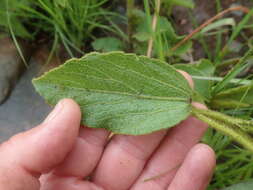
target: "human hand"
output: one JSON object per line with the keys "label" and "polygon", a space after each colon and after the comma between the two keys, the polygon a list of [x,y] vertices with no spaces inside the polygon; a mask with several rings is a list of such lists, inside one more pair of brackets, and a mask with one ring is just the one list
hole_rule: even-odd
{"label": "human hand", "polygon": [[169,131],[164,130],[152,134],[140,136],[115,135],[108,141],[109,132],[102,129],[93,129],[85,127],[79,127],[81,115],[78,105],[71,100],[65,99],[60,102],[53,111],[43,123],[29,131],[16,135],[0,146],[0,189],[3,190],[118,190],[138,190],[142,189],[151,190],[158,190],[162,189],[171,190],[204,190],[208,183],[215,165],[214,151],[206,145],[202,144],[197,144],[207,127],[204,123],[192,117],[190,117]]}

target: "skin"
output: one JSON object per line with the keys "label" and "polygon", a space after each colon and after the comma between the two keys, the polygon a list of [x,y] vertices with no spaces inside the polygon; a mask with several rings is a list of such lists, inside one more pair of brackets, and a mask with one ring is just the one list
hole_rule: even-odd
{"label": "skin", "polygon": [[[85,127],[80,127],[81,112],[78,106],[73,100],[65,99],[60,101],[50,115],[38,126],[26,132],[16,135],[6,142],[0,145],[0,189],[11,190],[121,190],[138,190],[142,189],[149,190],[204,190],[208,184],[213,172],[215,165],[215,156],[213,150],[206,145],[198,143],[207,128],[206,124],[192,117],[190,117],[169,131],[165,130],[151,134],[139,136],[115,135],[109,139],[109,132],[102,129],[93,129]],[[180,71],[189,81],[192,87],[194,85],[188,75]],[[193,105],[206,109],[203,105],[196,103]]]}

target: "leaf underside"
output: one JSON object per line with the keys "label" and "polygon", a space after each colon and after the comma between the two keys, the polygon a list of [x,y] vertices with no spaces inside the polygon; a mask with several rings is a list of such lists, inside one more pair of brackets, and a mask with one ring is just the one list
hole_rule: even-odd
{"label": "leaf underside", "polygon": [[158,60],[132,54],[128,54],[121,52],[113,52],[109,53],[91,53],[79,59],[72,59],[68,61],[63,65],[49,72],[37,79],[32,81],[37,91],[46,99],[49,104],[54,105],[61,99],[66,98],[72,98],[79,104],[82,112],[82,124],[90,127],[107,129],[115,133],[124,134],[140,135],[171,127],[183,120],[190,114],[191,109],[190,100],[191,102],[192,91],[188,83],[183,76],[167,63]]}

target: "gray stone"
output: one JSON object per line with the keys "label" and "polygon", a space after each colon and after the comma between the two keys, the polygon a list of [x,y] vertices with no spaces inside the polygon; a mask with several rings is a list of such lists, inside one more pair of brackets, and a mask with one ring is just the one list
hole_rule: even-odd
{"label": "gray stone", "polygon": [[[1,39],[0,40],[0,104],[4,102],[7,98],[11,91],[11,90],[16,83],[18,79],[25,69],[25,64],[22,60],[16,48],[14,43],[8,38],[3,38]],[[21,45],[22,49],[23,49],[23,53],[25,57],[28,60],[30,54],[27,47]]]}
{"label": "gray stone", "polygon": [[0,104],[5,100],[10,92],[10,90],[11,88],[9,79],[5,76],[0,75]]}
{"label": "gray stone", "polygon": [[41,69],[41,65],[36,63],[33,59],[30,64],[24,75],[20,79],[13,91],[10,97],[4,104],[0,105],[0,143],[7,139],[15,134],[31,128],[35,126],[41,122],[45,117],[51,109],[44,101],[35,91],[31,82],[32,78],[34,78]]}

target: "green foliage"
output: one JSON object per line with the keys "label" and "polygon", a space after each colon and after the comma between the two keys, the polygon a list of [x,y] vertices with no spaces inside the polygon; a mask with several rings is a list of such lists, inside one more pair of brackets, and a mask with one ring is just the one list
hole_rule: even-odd
{"label": "green foliage", "polygon": [[190,64],[175,64],[174,66],[178,69],[182,70],[190,74],[193,78],[195,86],[195,90],[201,95],[202,99],[209,100],[211,97],[211,89],[213,85],[213,82],[209,80],[202,80],[198,77],[210,77],[214,75],[215,68],[212,63],[208,60],[206,59],[202,59],[204,60],[200,60],[198,63]]}
{"label": "green foliage", "polygon": [[148,133],[173,126],[186,118],[190,113],[190,99],[192,91],[186,79],[171,66],[161,61],[131,54],[124,54],[119,52],[104,54],[91,53],[80,59],[74,59],[69,61],[63,66],[34,81],[37,91],[46,98],[49,103],[55,105],[61,98],[72,98],[78,102],[83,113],[83,123],[91,127],[105,128],[115,133],[139,135]]}
{"label": "green foliage", "polygon": [[203,29],[200,33],[200,34],[204,34],[210,31],[215,30],[221,30],[221,27],[228,26],[232,26],[233,28],[236,24],[234,19],[232,18],[224,18],[212,23]]}
{"label": "green foliage", "polygon": [[237,184],[227,188],[223,189],[224,190],[252,190],[253,188],[253,180],[251,180],[249,181]]}
{"label": "green foliage", "polygon": [[[176,64],[175,66],[179,69],[184,70],[191,74],[195,84],[195,90],[199,92],[200,94],[205,95],[205,102],[211,107],[224,112],[225,108],[225,113],[247,119],[252,119],[252,99],[253,95],[252,88],[252,80],[233,78],[227,81],[219,93],[213,96],[211,93],[213,87],[219,82],[225,80],[221,77],[214,77],[218,73],[208,72],[204,73],[204,68],[199,67],[199,73],[195,70],[196,64]],[[239,183],[243,180],[251,179],[253,175],[252,153],[244,149],[239,148],[235,142],[230,138],[210,128],[203,139],[203,142],[208,144],[215,150],[217,157],[217,166],[215,170],[215,174],[209,187],[208,190],[220,189],[234,184]],[[250,65],[252,59],[251,56],[244,62],[242,57],[239,61],[245,63],[240,65],[235,68],[242,70]],[[208,69],[208,65],[210,65],[210,72],[216,67],[209,62],[211,64],[204,64]],[[237,72],[234,77],[241,72]],[[247,57],[247,51],[244,57]],[[206,88],[210,85],[210,87]]]}
{"label": "green foliage", "polygon": [[[38,20],[34,27],[40,30],[57,35],[64,45],[70,54],[72,54],[71,49],[80,50],[84,42],[91,36],[91,32],[98,27],[103,27],[103,28],[107,27],[100,22],[104,20],[103,18],[109,12],[102,10],[101,5],[106,1],[94,0],[89,0],[84,2],[83,0],[72,1],[72,0],[59,1],[43,0],[33,1],[32,6],[23,8],[30,16],[30,17]],[[37,9],[42,9],[42,12],[38,12]]]}
{"label": "green foliage", "polygon": [[[27,29],[23,24],[27,26],[34,36],[39,33],[43,32],[55,39],[60,39],[58,42],[63,44],[70,55],[73,56],[75,52],[83,53],[82,49],[87,39],[93,37],[92,33],[94,29],[99,28],[113,32],[114,29],[106,25],[107,18],[113,14],[101,7],[108,0],[74,0],[76,1],[68,0],[61,1],[43,0],[34,1],[32,0],[24,0],[20,1],[16,0],[4,0],[9,2],[8,9],[4,9],[2,12],[4,23],[8,28],[13,27],[15,35],[26,38],[28,35]],[[6,25],[7,12],[11,15],[11,20],[10,25]],[[7,7],[3,5],[2,7]]]}
{"label": "green foliage", "polygon": [[244,108],[251,107],[253,104],[253,86],[252,84],[250,85],[245,85],[227,89],[228,90],[224,90],[216,95],[213,99],[212,103],[213,107],[220,108],[218,109],[225,108],[223,109]]}
{"label": "green foliage", "polygon": [[147,20],[147,13],[145,13],[139,10],[135,10],[134,12],[133,10],[134,17],[138,19],[135,20],[135,25],[136,27],[134,32],[133,33],[133,37],[136,41],[135,45],[134,43],[135,48],[135,52],[142,55],[146,53],[147,46],[147,42],[151,39],[149,38],[154,38],[154,56],[157,57],[162,57],[162,59],[166,59],[164,58],[167,57],[174,55],[178,56],[183,54],[187,52],[191,47],[192,45],[191,41],[188,42],[183,45],[175,51],[171,53],[170,49],[174,46],[181,40],[185,37],[177,35],[172,25],[169,20],[165,17],[161,16],[158,19],[156,32],[155,30],[154,34],[150,28],[150,22],[148,18]]}
{"label": "green foliage", "polygon": [[112,37],[105,37],[103,38],[98,38],[94,41],[92,43],[92,47],[97,51],[104,52],[117,51],[124,50],[124,46],[123,42],[116,38]]}
{"label": "green foliage", "polygon": [[215,171],[215,175],[213,177],[208,189],[206,190],[222,189],[222,188],[230,186],[234,184],[239,183],[243,180],[250,180],[253,174],[253,170],[252,153],[247,150],[239,148],[237,144],[233,143],[232,139],[210,128],[209,128],[202,140],[202,142],[207,144],[212,147],[216,154],[217,164]]}
{"label": "green foliage", "polygon": [[188,8],[194,8],[195,4],[194,4],[193,0],[164,0],[164,2],[163,2],[166,7],[170,9],[174,6],[182,6]]}
{"label": "green foliage", "polygon": [[245,26],[249,21],[253,14],[253,9],[251,9],[248,14],[245,15],[243,19],[239,22],[239,23],[236,27],[235,26],[230,37],[226,44],[226,45],[223,51],[221,51],[217,57],[218,57],[217,60],[217,64],[219,64],[222,59],[223,59],[225,55],[229,53],[227,48],[236,38],[237,37],[238,37],[240,33],[244,28]]}
{"label": "green foliage", "polygon": [[[24,38],[31,38],[32,36],[23,24],[24,21],[28,19],[26,18],[20,19],[21,16],[21,12],[20,5],[29,5],[29,0],[4,0],[0,1],[0,25],[2,30],[8,32],[11,26],[16,36]],[[9,10],[11,7],[11,11]]]}
{"label": "green foliage", "polygon": [[251,61],[248,60],[250,60],[253,53],[253,47],[251,47],[239,61],[233,69],[229,72],[227,74],[223,79],[223,80],[219,82],[215,85],[213,90],[212,92],[214,95],[220,92],[224,89],[227,89],[225,88],[229,83],[229,82],[248,67],[251,65]]}

